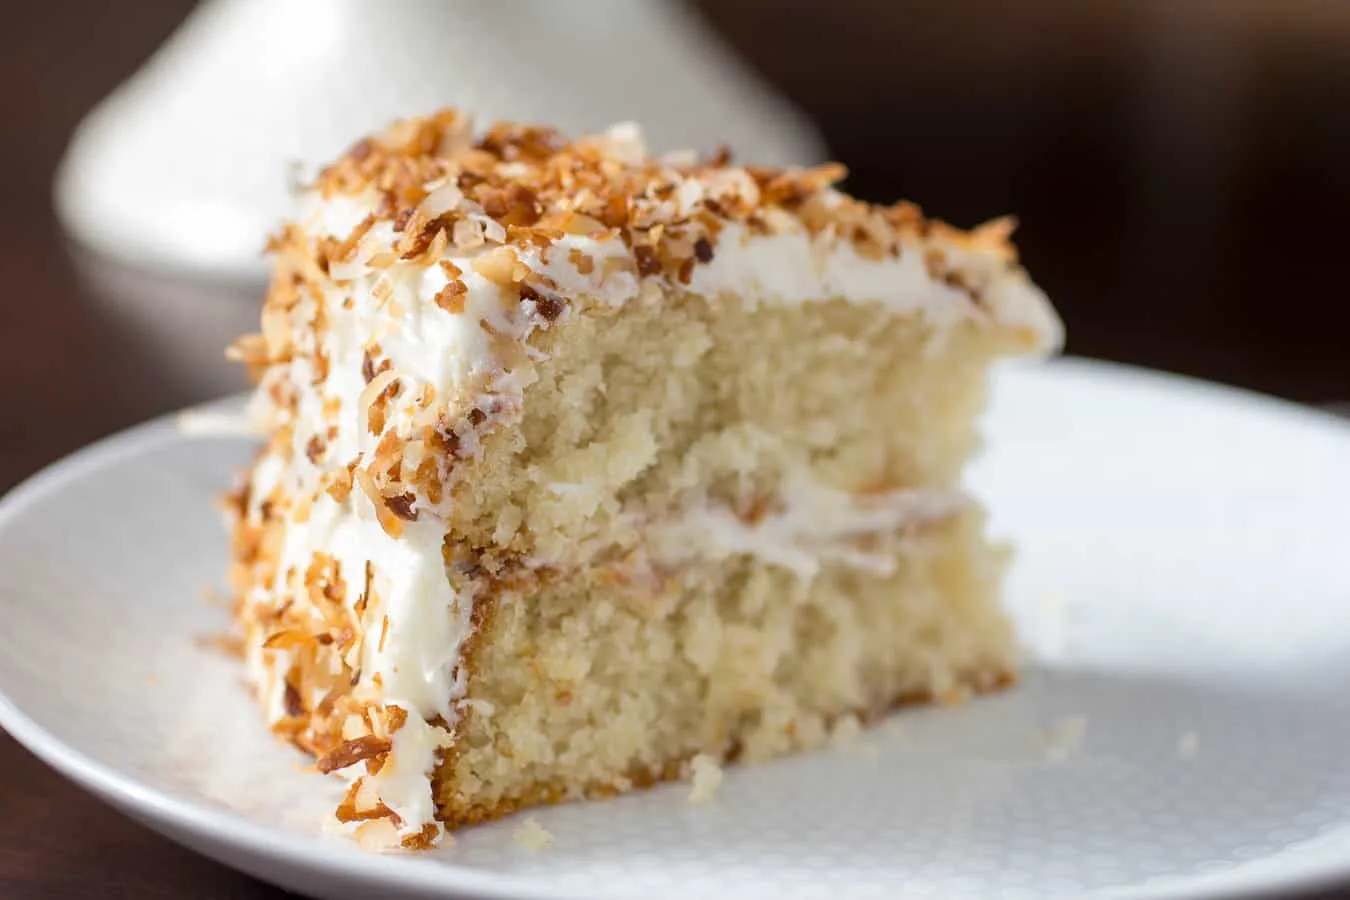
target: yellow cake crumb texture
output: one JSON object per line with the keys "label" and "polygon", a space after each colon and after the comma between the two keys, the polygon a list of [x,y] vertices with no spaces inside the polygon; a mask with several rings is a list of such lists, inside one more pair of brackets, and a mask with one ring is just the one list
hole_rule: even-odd
{"label": "yellow cake crumb texture", "polygon": [[691,778],[691,788],[687,800],[692,804],[704,804],[712,801],[720,788],[724,777],[723,771],[718,759],[710,755],[701,753],[694,756],[690,762]]}
{"label": "yellow cake crumb texture", "polygon": [[515,843],[530,852],[539,852],[546,849],[555,843],[555,836],[532,817],[527,816],[514,831],[512,836]]}

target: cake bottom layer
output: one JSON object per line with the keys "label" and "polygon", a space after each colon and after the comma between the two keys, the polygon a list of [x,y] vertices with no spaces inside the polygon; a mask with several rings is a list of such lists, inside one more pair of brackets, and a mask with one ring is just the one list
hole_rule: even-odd
{"label": "cake bottom layer", "polygon": [[985,542],[980,511],[974,506],[885,536],[873,550],[895,560],[892,574],[875,574],[844,566],[827,566],[810,578],[748,556],[694,563],[638,582],[602,568],[546,576],[528,591],[478,598],[479,631],[468,649],[467,710],[433,777],[438,816],[450,827],[490,820],[528,806],[625,792],[681,776],[689,759],[701,753],[723,761],[757,761],[821,745],[841,716],[870,721],[899,703],[956,700],[1006,685],[1013,679],[1014,651],[1010,630],[996,603],[1006,551]]}

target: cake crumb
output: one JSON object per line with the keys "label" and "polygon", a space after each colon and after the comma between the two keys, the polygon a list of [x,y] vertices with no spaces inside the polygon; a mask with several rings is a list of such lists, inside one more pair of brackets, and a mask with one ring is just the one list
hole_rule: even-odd
{"label": "cake crumb", "polygon": [[244,659],[245,653],[243,640],[239,635],[227,632],[217,632],[197,636],[194,642],[199,648],[220,654],[233,659]]}
{"label": "cake crumb", "polygon": [[869,757],[876,756],[880,750],[875,743],[862,738],[863,726],[856,715],[846,715],[836,720],[829,733],[829,741],[832,747],[859,755]]}
{"label": "cake crumb", "polygon": [[1196,732],[1190,731],[1181,735],[1177,744],[1177,753],[1179,758],[1185,761],[1189,761],[1195,759],[1199,751],[1199,737]]}
{"label": "cake crumb", "polygon": [[688,798],[690,804],[701,804],[710,802],[715,796],[722,782],[724,775],[720,764],[716,758],[708,754],[700,753],[693,757],[690,763],[692,775],[692,785]]}
{"label": "cake crumb", "polygon": [[1082,746],[1087,730],[1087,718],[1081,715],[1075,715],[1062,718],[1043,730],[1041,736],[1045,751],[1045,758],[1052,762],[1063,762],[1076,754]]}
{"label": "cake crumb", "polygon": [[527,817],[515,830],[513,834],[513,841],[528,851],[533,852],[539,852],[552,845],[555,841],[554,835],[541,825],[532,817]]}
{"label": "cake crumb", "polygon": [[861,733],[861,725],[857,717],[853,715],[844,715],[835,720],[830,731],[830,743],[836,747],[847,747],[856,744]]}

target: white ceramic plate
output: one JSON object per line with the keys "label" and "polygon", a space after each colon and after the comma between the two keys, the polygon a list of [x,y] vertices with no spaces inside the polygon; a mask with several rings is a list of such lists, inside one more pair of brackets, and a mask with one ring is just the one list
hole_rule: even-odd
{"label": "white ceramic plate", "polygon": [[1311,885],[1350,875],[1350,427],[1331,418],[1245,394],[1120,368],[1068,361],[1001,373],[976,486],[996,509],[995,528],[1017,536],[1021,551],[1008,597],[1037,658],[1016,690],[955,709],[904,711],[854,746],[730,772],[713,804],[691,807],[681,784],[618,800],[535,811],[557,843],[533,854],[511,840],[520,818],[463,832],[455,844],[421,856],[368,854],[322,830],[338,788],[268,736],[231,660],[201,647],[200,639],[222,628],[227,613],[202,599],[225,566],[225,538],[212,502],[251,450],[245,439],[184,437],[167,418],[102,442],[47,470],[8,496],[0,514],[0,723],[56,768],[176,840],[280,885],[320,897],[837,897],[1195,897]]}

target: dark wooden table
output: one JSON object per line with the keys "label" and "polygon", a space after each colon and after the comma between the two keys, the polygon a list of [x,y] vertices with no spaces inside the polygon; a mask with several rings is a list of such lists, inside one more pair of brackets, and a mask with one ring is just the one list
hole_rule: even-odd
{"label": "dark wooden table", "polygon": [[[1077,351],[1185,371],[1310,401],[1350,400],[1350,302],[1345,289],[1347,120],[1344,103],[1318,120],[1316,103],[1333,95],[1314,56],[1301,51],[1262,70],[1264,90],[1248,111],[1240,159],[1227,174],[1223,210],[1180,208],[1168,198],[1203,204],[1207,196],[1166,164],[1167,148],[1140,141],[1156,173],[1131,171],[1116,139],[1129,130],[1113,116],[1135,88],[1107,63],[1130,53],[1102,48],[1076,77],[1066,67],[1054,90],[1033,103],[1014,79],[987,72],[966,108],[927,81],[928,105],[887,95],[883,47],[855,55],[872,90],[862,108],[849,78],[846,53],[801,65],[794,49],[814,40],[821,25],[806,14],[764,20],[751,1],[712,10],[730,36],[819,116],[836,150],[855,168],[854,189],[875,196],[902,190],[962,222],[1012,208],[1022,213],[1028,262],[1064,308]],[[165,411],[233,389],[241,383],[213,351],[251,321],[254,300],[244,291],[120,271],[72,252],[62,238],[49,203],[52,171],[77,117],[141,60],[190,8],[188,0],[159,0],[131,4],[48,0],[6,5],[0,21],[0,257],[4,291],[0,349],[0,491],[96,437]],[[0,734],[0,896],[8,898],[265,898],[281,893],[175,846],[73,787]],[[924,54],[890,54],[893,65],[927,67],[934,77],[956,70],[965,48],[937,20],[925,33]],[[980,108],[998,99],[999,84],[1019,92],[1018,141]],[[849,40],[886,42],[856,27]],[[1280,145],[1262,135],[1279,125]],[[1343,63],[1342,44],[1327,59]],[[1054,0],[1028,4],[1044,11]]]}

